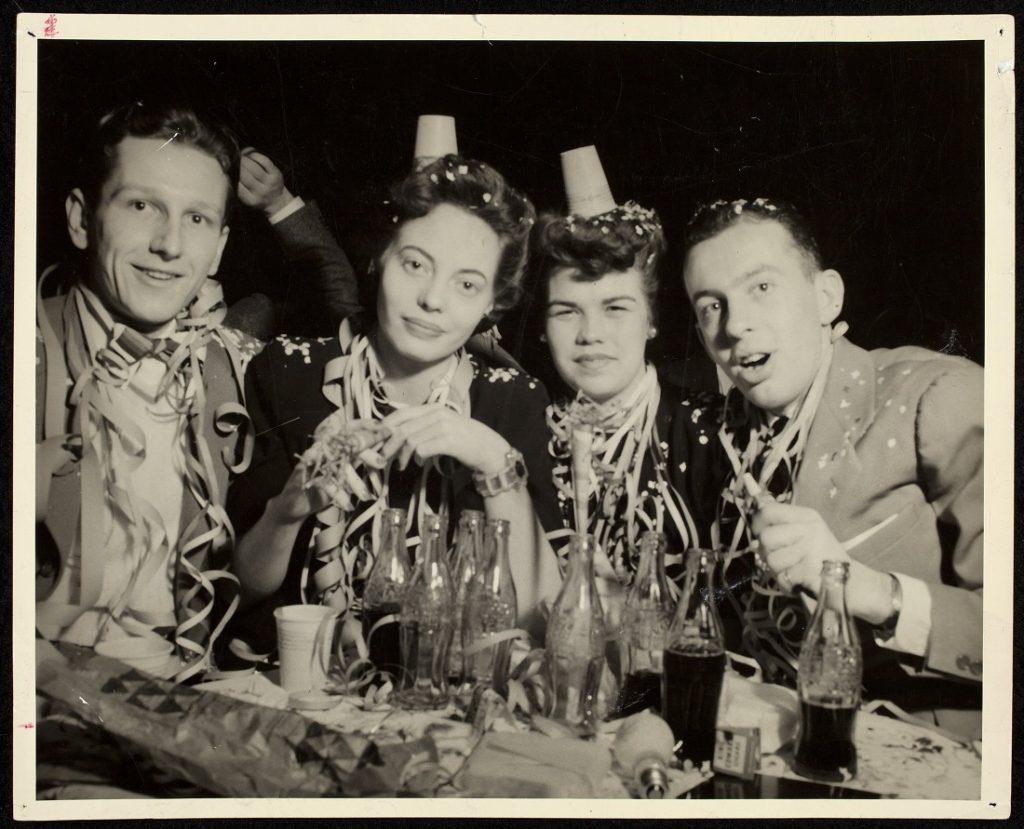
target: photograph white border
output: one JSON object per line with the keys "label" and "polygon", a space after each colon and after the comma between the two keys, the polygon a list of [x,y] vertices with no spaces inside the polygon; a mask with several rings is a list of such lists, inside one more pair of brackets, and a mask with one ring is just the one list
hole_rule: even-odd
{"label": "photograph white border", "polygon": [[981,796],[978,801],[858,800],[855,810],[848,801],[760,800],[702,800],[698,801],[381,799],[259,800],[214,799],[161,801],[157,810],[151,800],[37,802],[35,792],[34,595],[33,568],[34,464],[27,449],[34,421],[34,335],[36,263],[37,45],[45,36],[48,14],[26,13],[17,17],[13,416],[13,640],[14,692],[12,713],[14,818],[36,820],[105,818],[258,816],[347,817],[447,816],[454,817],[780,817],[784,816],[889,817],[1002,818],[1009,816],[1013,632],[1014,348],[991,346],[1015,342],[1014,259],[1015,174],[1014,21],[1011,16],[779,17],[440,15],[57,15],[54,37],[67,40],[254,40],[258,41],[505,40],[789,42],[984,41],[985,110],[985,306],[985,452],[985,527],[988,556],[985,567],[983,745]]}

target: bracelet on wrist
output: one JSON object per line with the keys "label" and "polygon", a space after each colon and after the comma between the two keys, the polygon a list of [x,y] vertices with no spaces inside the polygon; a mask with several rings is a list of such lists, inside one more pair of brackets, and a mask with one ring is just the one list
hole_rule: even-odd
{"label": "bracelet on wrist", "polygon": [[524,458],[521,452],[511,447],[505,455],[505,466],[499,471],[492,475],[487,475],[480,472],[474,472],[473,481],[477,490],[482,497],[487,498],[512,490],[519,490],[526,483],[528,475]]}

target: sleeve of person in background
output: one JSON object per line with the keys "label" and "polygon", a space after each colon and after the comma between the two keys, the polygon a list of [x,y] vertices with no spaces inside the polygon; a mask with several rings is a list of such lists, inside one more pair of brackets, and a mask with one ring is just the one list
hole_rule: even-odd
{"label": "sleeve of person in background", "polygon": [[978,365],[957,360],[957,367],[939,376],[920,398],[917,414],[917,452],[921,485],[934,509],[942,540],[944,583],[927,585],[931,596],[931,612],[926,665],[930,669],[978,681],[982,678],[983,574],[984,546],[983,524],[984,468],[983,371]]}
{"label": "sleeve of person in background", "polygon": [[225,505],[238,538],[245,534],[261,516],[267,501],[279,493],[290,475],[295,462],[282,438],[281,421],[275,393],[281,391],[273,362],[280,351],[277,341],[272,341],[248,366],[245,379],[246,407],[250,417],[255,438],[251,463],[245,471],[231,480]]}
{"label": "sleeve of person in background", "polygon": [[[271,222],[271,228],[287,260],[300,280],[313,280],[316,291],[301,290],[301,295],[308,300],[299,304],[321,317],[326,316],[328,325],[333,329],[344,319],[355,314],[361,310],[355,273],[346,255],[333,236],[316,204],[299,202],[300,206],[277,220]],[[288,207],[294,207],[296,199]]]}

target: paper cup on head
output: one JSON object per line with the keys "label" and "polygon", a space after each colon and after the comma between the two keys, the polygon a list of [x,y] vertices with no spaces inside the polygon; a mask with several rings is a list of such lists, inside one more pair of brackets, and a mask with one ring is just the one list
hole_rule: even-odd
{"label": "paper cup on head", "polygon": [[590,145],[561,153],[562,172],[569,214],[587,217],[595,216],[612,210],[617,206],[611,191],[595,146]]}
{"label": "paper cup on head", "polygon": [[337,612],[329,607],[318,605],[290,605],[275,609],[274,614],[276,620],[280,669],[280,685],[286,692],[319,690],[325,685]]}
{"label": "paper cup on head", "polygon": [[98,643],[94,649],[97,654],[119,660],[139,670],[153,674],[159,673],[171,657],[173,646],[170,642],[154,636],[152,637],[134,637],[108,640]]}
{"label": "paper cup on head", "polygon": [[443,115],[421,115],[418,120],[414,153],[414,162],[417,166],[422,165],[446,155],[458,153],[455,123],[454,117]]}

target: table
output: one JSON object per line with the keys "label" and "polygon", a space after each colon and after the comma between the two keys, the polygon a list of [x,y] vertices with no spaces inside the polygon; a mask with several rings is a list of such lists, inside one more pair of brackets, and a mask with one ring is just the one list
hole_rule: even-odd
{"label": "table", "polygon": [[[476,750],[478,736],[465,724],[446,719],[446,713],[403,712],[386,706],[361,707],[359,698],[341,696],[334,710],[297,713],[287,709],[287,695],[266,676],[255,674],[192,687],[177,685],[142,674],[114,660],[80,653],[65,666],[46,662],[38,671],[40,693],[55,701],[62,720],[57,732],[40,722],[40,764],[48,769],[47,792],[56,796],[87,797],[91,785],[107,797],[119,789],[125,794],[167,797],[208,793],[238,797],[391,794],[467,795],[458,785],[462,765]],[[862,712],[857,717],[858,778],[846,785],[822,786],[798,778],[788,769],[781,734],[791,727],[783,689],[758,685],[729,674],[721,714],[728,725],[758,724],[766,751],[755,781],[672,770],[670,795],[698,798],[833,798],[893,796],[976,799],[980,788],[980,757],[977,747],[963,745],[917,726]],[[558,796],[626,797],[629,793],[614,771],[597,777],[602,768],[598,757],[591,780],[565,776],[574,785]],[[51,762],[62,738],[61,728],[92,776],[78,777],[73,757],[65,768]],[[594,758],[612,741],[611,726],[606,726],[592,745]],[[128,762],[119,763],[110,758],[111,744],[129,752]],[[128,782],[117,775],[135,775]]]}

